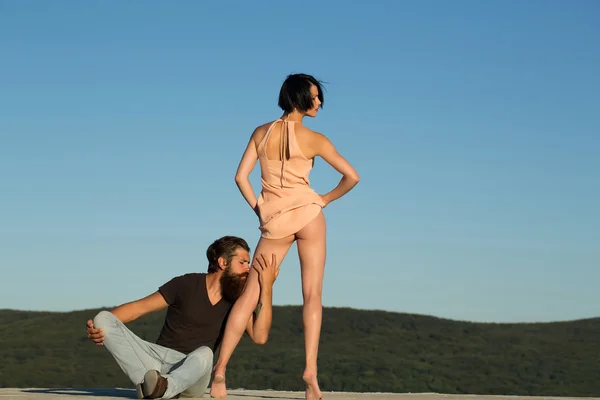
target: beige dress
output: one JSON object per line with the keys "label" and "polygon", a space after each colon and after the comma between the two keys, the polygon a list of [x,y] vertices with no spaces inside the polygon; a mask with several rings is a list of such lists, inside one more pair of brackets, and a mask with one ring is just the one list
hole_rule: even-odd
{"label": "beige dress", "polygon": [[[295,131],[295,122],[279,119],[270,126],[257,148],[261,171],[262,190],[258,202],[261,236],[268,239],[279,239],[296,233],[316,217],[325,205],[318,194],[310,187],[309,174],[315,162],[307,158],[303,155],[296,140]],[[277,122],[282,122],[283,126],[280,143],[280,150],[281,160],[269,160],[266,153],[266,145]]]}

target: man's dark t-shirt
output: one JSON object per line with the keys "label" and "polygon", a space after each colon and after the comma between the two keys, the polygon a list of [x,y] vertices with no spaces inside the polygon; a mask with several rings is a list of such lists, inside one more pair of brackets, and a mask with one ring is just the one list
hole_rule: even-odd
{"label": "man's dark t-shirt", "polygon": [[213,306],[208,296],[205,273],[188,273],[174,278],[160,287],[159,291],[169,305],[164,324],[156,343],[162,346],[187,354],[202,346],[207,346],[214,352],[220,343],[224,330],[226,319],[232,304],[223,298]]}

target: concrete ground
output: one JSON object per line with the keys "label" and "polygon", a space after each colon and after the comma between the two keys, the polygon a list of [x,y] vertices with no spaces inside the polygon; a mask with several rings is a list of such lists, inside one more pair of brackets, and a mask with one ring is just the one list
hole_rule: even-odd
{"label": "concrete ground", "polygon": [[[59,399],[68,400],[118,400],[136,398],[135,390],[131,389],[45,389],[41,388],[23,389],[12,389],[0,389],[0,400],[14,399],[19,400],[55,400]],[[457,400],[461,399],[470,400],[527,400],[558,399],[565,400],[582,398],[566,397],[543,397],[509,396],[452,395],[430,393],[416,394],[369,393],[323,392],[323,400],[364,400],[368,399],[379,400]],[[304,392],[297,392],[238,390],[228,390],[228,400],[291,400],[304,398]],[[207,392],[204,399],[211,399]],[[600,399],[589,397],[585,399]]]}

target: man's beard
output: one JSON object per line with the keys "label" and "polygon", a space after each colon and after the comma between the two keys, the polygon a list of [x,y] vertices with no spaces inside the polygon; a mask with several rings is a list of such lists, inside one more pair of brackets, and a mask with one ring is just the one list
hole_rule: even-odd
{"label": "man's beard", "polygon": [[232,303],[236,301],[242,293],[244,289],[248,272],[243,273],[239,274],[235,274],[231,272],[231,268],[227,267],[223,272],[220,278],[220,282],[222,294],[224,298],[228,301]]}

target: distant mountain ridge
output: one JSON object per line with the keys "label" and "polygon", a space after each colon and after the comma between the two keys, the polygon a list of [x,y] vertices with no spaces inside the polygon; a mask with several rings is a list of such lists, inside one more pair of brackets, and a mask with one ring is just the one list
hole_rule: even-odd
{"label": "distant mountain ridge", "polygon": [[[481,323],[458,321],[420,315],[373,310],[359,310],[347,308],[325,308],[319,360],[319,376],[322,391],[387,392],[423,392],[515,395],[600,396],[600,318],[538,323]],[[0,309],[0,387],[127,387],[131,385],[118,366],[104,348],[94,346],[85,335],[85,321],[102,309],[65,312],[24,311]],[[263,346],[254,345],[244,337],[232,358],[228,368],[228,387],[252,389],[304,390],[300,378],[304,365],[301,306],[275,306],[272,332],[268,343]],[[155,341],[164,318],[164,311],[127,324],[133,331],[146,340]]]}

